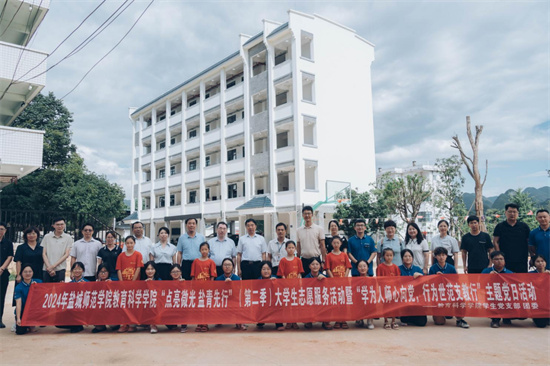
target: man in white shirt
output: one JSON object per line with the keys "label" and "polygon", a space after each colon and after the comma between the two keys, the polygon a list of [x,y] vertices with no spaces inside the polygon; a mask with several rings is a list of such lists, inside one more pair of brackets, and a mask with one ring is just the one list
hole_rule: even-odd
{"label": "man in white shirt", "polygon": [[276,230],[277,238],[273,239],[268,244],[268,260],[270,260],[272,264],[273,270],[272,269],[273,276],[277,274],[279,264],[281,259],[287,256],[286,247],[286,243],[288,240],[286,237],[287,226],[283,223],[278,223],[276,226]]}
{"label": "man in white shirt", "polygon": [[52,225],[54,231],[45,235],[42,241],[44,266],[43,279],[43,283],[56,282],[65,282],[66,270],[66,260],[69,256],[73,244],[73,240],[71,236],[64,232],[66,225],[64,218],[59,217],[54,219]]}
{"label": "man in white shirt", "polygon": [[309,265],[315,257],[324,265],[327,253],[326,252],[324,230],[318,225],[314,224],[312,220],[313,216],[313,208],[310,206],[304,206],[302,210],[302,216],[304,220],[304,226],[297,229],[297,256],[301,258],[304,271],[304,276],[310,273]]}
{"label": "man in white shirt", "polygon": [[237,270],[238,274],[243,280],[254,279],[258,279],[261,274],[261,262],[266,260],[267,245],[263,236],[256,234],[256,221],[250,217],[245,223],[247,234],[239,238],[237,249]]}
{"label": "man in white shirt", "polygon": [[[148,261],[150,252],[153,245],[151,240],[148,237],[144,236],[144,226],[142,222],[137,221],[132,224],[132,229],[135,239],[136,237],[135,243],[134,250],[140,252],[142,256],[144,263]],[[145,272],[143,269],[141,272],[141,279],[145,279]]]}
{"label": "man in white shirt", "polygon": [[71,260],[71,268],[75,262],[83,262],[85,269],[83,275],[85,279],[91,282],[96,281],[97,261],[98,260],[97,255],[99,251],[103,246],[101,242],[93,238],[94,228],[92,224],[87,223],[82,226],[81,231],[83,235],[83,238],[75,242],[72,247],[70,252]]}
{"label": "man in white shirt", "polygon": [[197,219],[193,218],[188,218],[185,220],[186,232],[179,237],[177,245],[177,263],[181,263],[182,271],[182,277],[186,280],[191,280],[191,270],[193,261],[201,256],[200,251],[200,244],[206,241],[204,235],[196,231],[198,223]]}
{"label": "man in white shirt", "polygon": [[208,241],[210,248],[210,258],[215,262],[216,266],[217,275],[219,276],[223,274],[222,262],[226,258],[231,258],[235,263],[236,252],[236,248],[235,244],[233,240],[227,237],[227,232],[228,230],[227,223],[220,221],[217,225],[217,236],[212,238]]}

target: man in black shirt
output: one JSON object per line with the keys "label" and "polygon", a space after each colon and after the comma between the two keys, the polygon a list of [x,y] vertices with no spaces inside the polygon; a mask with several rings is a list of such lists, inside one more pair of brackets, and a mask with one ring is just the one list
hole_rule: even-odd
{"label": "man in black shirt", "polygon": [[461,244],[461,249],[464,266],[464,273],[480,273],[483,269],[488,267],[490,263],[488,254],[495,250],[490,237],[486,232],[480,232],[479,218],[473,215],[468,217],[467,222],[471,232],[466,234],[462,237]]}
{"label": "man in black shirt", "polygon": [[506,263],[508,269],[515,273],[527,273],[528,269],[527,256],[528,258],[528,241],[530,230],[527,224],[517,221],[519,214],[519,206],[510,202],[505,207],[506,220],[500,223],[495,227],[493,235],[493,242],[496,250],[504,252],[506,256]]}

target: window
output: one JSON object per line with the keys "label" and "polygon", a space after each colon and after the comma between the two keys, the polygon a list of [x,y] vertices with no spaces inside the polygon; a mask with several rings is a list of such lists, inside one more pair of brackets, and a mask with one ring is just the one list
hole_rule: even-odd
{"label": "window", "polygon": [[165,169],[163,168],[161,169],[159,169],[158,176],[159,180],[160,179],[165,177]]}
{"label": "window", "polygon": [[242,112],[242,119],[244,119],[245,115],[244,109]]}
{"label": "window", "polygon": [[165,207],[165,196],[163,195],[161,197],[160,195],[158,199],[159,207]]}
{"label": "window", "polygon": [[189,100],[188,107],[190,107],[196,105],[197,101],[198,100],[194,99],[190,101]]}
{"label": "window", "polygon": [[316,144],[315,133],[316,129],[316,125],[315,120],[307,119],[305,117],[304,122],[304,144],[307,145],[315,146]]}
{"label": "window", "polygon": [[287,53],[285,52],[275,57],[275,66],[280,64],[286,61],[286,57]]}
{"label": "window", "polygon": [[159,122],[165,120],[166,119],[166,115],[164,114],[160,116],[158,120]]}
{"label": "window", "polygon": [[317,190],[317,167],[316,163],[306,163],[305,172],[305,189],[308,190]]}
{"label": "window", "polygon": [[228,150],[227,157],[227,161],[237,160],[237,153],[236,148],[234,149]]}
{"label": "window", "polygon": [[210,97],[210,93],[206,93],[205,95],[205,99],[208,99]]}
{"label": "window", "polygon": [[313,75],[303,73],[302,78],[302,100],[314,103],[315,101],[315,91],[314,87],[315,79]]}
{"label": "window", "polygon": [[176,144],[176,139],[175,137],[171,137],[170,142],[171,146],[172,145]]}
{"label": "window", "polygon": [[189,203],[196,203],[196,191],[189,191]]}
{"label": "window", "polygon": [[289,191],[289,173],[287,172],[283,173],[279,173],[277,179],[278,177],[278,192]]}
{"label": "window", "polygon": [[191,130],[190,130],[188,134],[188,138],[190,139],[196,137],[197,135],[197,130],[195,129]]}
{"label": "window", "polygon": [[205,159],[205,167],[206,167],[210,166],[211,162],[211,158],[210,156],[206,156]]}
{"label": "window", "polygon": [[191,160],[193,161],[189,161],[189,169],[187,170],[191,171],[196,170],[197,162],[196,160]]}
{"label": "window", "polygon": [[172,194],[170,196],[170,206],[175,206],[176,204],[175,196],[176,195]]}
{"label": "window", "polygon": [[313,60],[313,35],[309,33],[303,32],[302,31],[301,40],[301,57],[305,58],[306,59]]}
{"label": "window", "polygon": [[170,169],[170,175],[175,175],[176,173],[176,166],[171,166]]}
{"label": "window", "polygon": [[211,129],[211,124],[206,124],[205,127],[205,132],[209,132]]}
{"label": "window", "polygon": [[206,201],[210,201],[210,188],[206,188],[205,191],[205,199]]}
{"label": "window", "polygon": [[228,198],[237,198],[237,184],[235,183],[231,184],[228,184],[227,189],[228,187]]}
{"label": "window", "polygon": [[276,96],[276,106],[279,106],[287,103],[287,92],[284,92],[277,95]]}
{"label": "window", "polygon": [[158,150],[164,149],[166,145],[166,141],[164,140],[163,140],[159,142],[158,147],[159,145]]}
{"label": "window", "polygon": [[230,124],[235,122],[237,118],[236,115],[237,114],[234,114],[227,117],[227,124]]}
{"label": "window", "polygon": [[236,85],[236,80],[232,79],[234,80],[231,80],[231,81],[227,83],[226,88],[228,89]]}
{"label": "window", "polygon": [[281,148],[289,146],[288,139],[288,131],[283,131],[285,132],[278,133],[277,136],[277,148]]}

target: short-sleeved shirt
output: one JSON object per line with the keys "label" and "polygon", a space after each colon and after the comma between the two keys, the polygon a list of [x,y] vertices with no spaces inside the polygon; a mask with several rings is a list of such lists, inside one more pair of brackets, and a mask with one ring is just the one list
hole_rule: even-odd
{"label": "short-sleeved shirt", "polygon": [[28,284],[23,281],[16,285],[14,291],[14,300],[21,299],[22,304],[21,306],[22,312],[23,312],[26,302],[30,289],[31,285],[33,285],[32,281],[33,282],[40,283],[42,283],[42,280],[38,279],[32,279],[32,280],[30,284]]}
{"label": "short-sleeved shirt", "polygon": [[[150,250],[150,255],[152,255],[156,264],[173,264],[173,257],[177,252],[176,246],[170,243],[166,243],[163,249],[162,242],[158,242],[152,246]],[[149,254],[145,260],[145,261],[149,261]]]}
{"label": "short-sleeved shirt", "polygon": [[[362,260],[368,261],[368,260],[372,254],[377,251],[376,244],[370,236],[365,234],[361,239],[356,235],[349,238],[348,243],[348,251],[357,261]],[[356,264],[352,262],[352,276],[359,276]],[[373,276],[373,268],[372,263],[369,265],[368,274],[369,276]]]}
{"label": "short-sleeved shirt", "polygon": [[[71,236],[66,233],[62,233],[61,236],[56,236],[54,232],[50,232],[44,236],[41,245],[46,251],[46,255],[50,264],[51,265],[55,264],[58,260],[64,256],[67,251],[71,249],[73,244],[73,240]],[[58,271],[66,269],[66,261],[63,261],[53,270]],[[46,266],[44,263],[43,269],[46,270]]]}
{"label": "short-sleeved shirt", "polygon": [[502,271],[496,271],[494,268],[494,266],[491,266],[491,267],[483,269],[481,273],[484,274],[489,274],[494,271],[495,271],[498,273],[510,274],[515,273],[509,270],[504,267]]}
{"label": "short-sleeved shirt", "polygon": [[205,281],[209,280],[213,277],[216,279],[217,275],[215,262],[210,259],[202,260],[198,258],[193,261],[191,269],[191,277],[198,281]]}
{"label": "short-sleeved shirt", "polygon": [[241,260],[246,261],[262,261],[262,253],[267,253],[267,245],[263,236],[256,234],[251,236],[247,233],[246,235],[240,237],[238,243],[236,252],[242,254]]}
{"label": "short-sleeved shirt", "polygon": [[0,265],[1,265],[6,261],[8,257],[12,257],[14,256],[14,252],[13,243],[10,241],[4,236],[0,242]]}
{"label": "short-sleeved shirt", "polygon": [[404,245],[404,248],[413,251],[413,265],[422,268],[426,265],[429,263],[425,263],[424,253],[429,253],[429,246],[427,240],[423,239],[421,243],[418,243],[416,238],[409,240],[409,242]]}
{"label": "short-sleeved shirt", "polygon": [[385,237],[380,241],[379,248],[379,252],[381,257],[382,263],[384,259],[383,259],[382,255],[384,248],[390,248],[394,251],[394,256],[392,262],[397,266],[402,264],[401,256],[401,252],[403,248],[403,242],[398,238],[394,236],[392,239]]}
{"label": "short-sleeved shirt", "polygon": [[284,238],[284,239],[282,243],[279,242],[277,238],[275,238],[268,243],[267,247],[267,251],[271,256],[272,257],[271,262],[273,267],[274,267],[278,266],[282,258],[286,257],[287,256],[286,247],[286,242],[290,239]]}
{"label": "short-sleeved shirt", "polygon": [[221,266],[224,259],[227,258],[232,258],[236,256],[236,247],[234,241],[226,236],[222,241],[217,237],[212,238],[208,241],[210,248],[210,257],[214,262],[216,266]]}
{"label": "short-sleeved shirt", "polygon": [[114,276],[116,273],[116,265],[118,256],[123,252],[119,245],[115,245],[111,250],[106,246],[102,247],[98,252],[97,257],[102,260],[102,263],[105,264],[109,271],[110,276]]}
{"label": "short-sleeved shirt", "polygon": [[[325,237],[325,245],[327,254],[332,252],[333,248],[334,249],[332,245],[332,236],[329,235]],[[342,242],[342,244],[340,247],[340,251],[348,250],[348,241],[344,236],[340,235],[338,235],[340,238]]]}
{"label": "short-sleeved shirt", "polygon": [[17,247],[14,259],[17,262],[21,262],[22,265],[26,263],[30,264],[33,270],[33,280],[42,279],[42,269],[44,264],[42,255],[43,253],[43,247],[37,244],[33,250],[27,243],[23,243]]}
{"label": "short-sleeved shirt", "polygon": [[413,264],[410,268],[405,267],[405,265],[403,264],[398,267],[402,276],[414,276],[415,273],[418,273],[423,275],[423,271],[420,267]]}
{"label": "short-sleeved shirt", "polygon": [[127,255],[125,251],[119,255],[117,259],[116,270],[120,270],[122,277],[122,281],[132,281],[135,273],[138,268],[144,267],[144,265],[141,253],[135,250],[131,255]]}
{"label": "short-sleeved shirt", "polygon": [[348,253],[341,252],[337,255],[331,252],[327,256],[325,265],[325,269],[332,271],[333,277],[340,278],[345,277],[347,269],[351,269],[351,263],[347,254]]}
{"label": "short-sleeved shirt", "polygon": [[535,247],[536,254],[542,255],[545,259],[547,264],[545,269],[550,269],[550,227],[544,231],[540,226],[530,232],[529,239],[529,245]]}
{"label": "short-sleeved shirt", "polygon": [[446,249],[447,250],[448,256],[450,256],[454,253],[458,253],[460,251],[459,248],[458,241],[454,238],[448,235],[447,235],[443,238],[442,239],[440,235],[436,235],[432,237],[431,242],[431,248],[432,252],[438,247],[442,247]]}
{"label": "short-sleeved shirt", "polygon": [[134,251],[140,252],[142,256],[142,260],[145,262],[149,261],[149,254],[153,245],[151,240],[148,237],[144,236],[139,239],[136,238],[135,242]]}
{"label": "short-sleeved shirt", "polygon": [[186,233],[185,233],[179,237],[177,245],[177,251],[182,253],[182,260],[192,261],[196,259],[201,257],[200,250],[200,244],[206,241],[204,236],[199,233],[195,233],[195,237],[191,237]]}
{"label": "short-sleeved shirt", "polygon": [[441,272],[443,274],[457,274],[455,267],[452,265],[447,263],[446,262],[444,267],[440,267],[439,263],[436,263],[430,267],[429,272],[428,274],[431,275],[438,274],[436,273]]}
{"label": "short-sleeved shirt", "polygon": [[287,279],[293,279],[298,278],[298,275],[304,273],[302,262],[299,258],[295,257],[291,260],[285,257],[280,262],[278,268],[277,276],[284,277]]}
{"label": "short-sleeved shirt", "polygon": [[[233,272],[229,278],[233,281],[241,280],[241,278],[235,274]],[[216,277],[215,281],[225,281],[227,277],[226,278],[225,274],[219,275],[221,276]]]}
{"label": "short-sleeved shirt", "polygon": [[468,252],[467,265],[469,270],[473,270],[480,271],[489,266],[488,250],[494,247],[493,246],[490,235],[484,232],[481,232],[477,235],[473,235],[470,233],[465,234],[462,238],[461,243],[461,250]]}
{"label": "short-sleeved shirt", "polygon": [[301,253],[302,258],[308,258],[319,257],[321,256],[320,241],[325,239],[323,228],[313,223],[310,227],[302,226],[298,228],[296,233],[297,239],[300,243]]}
{"label": "short-sleeved shirt", "polygon": [[393,263],[389,266],[384,263],[381,263],[381,264],[377,266],[376,274],[378,277],[387,276],[401,276],[401,273],[398,266]]}
{"label": "short-sleeved shirt", "polygon": [[72,247],[70,252],[70,256],[76,258],[76,260],[81,262],[85,265],[85,270],[83,274],[84,277],[91,276],[95,276],[97,269],[97,256],[99,251],[104,245],[100,242],[92,238],[90,241],[86,241],[82,238],[74,243]]}
{"label": "short-sleeved shirt", "polygon": [[517,222],[513,227],[506,221],[500,222],[502,223],[497,224],[494,230],[493,236],[499,238],[498,243],[499,249],[505,254],[507,263],[518,263],[525,264],[525,273],[527,270],[528,242],[530,231],[529,227],[524,222]]}

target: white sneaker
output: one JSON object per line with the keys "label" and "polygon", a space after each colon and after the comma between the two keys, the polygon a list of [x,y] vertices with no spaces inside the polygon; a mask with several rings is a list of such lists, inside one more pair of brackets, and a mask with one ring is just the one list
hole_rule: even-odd
{"label": "white sneaker", "polygon": [[11,328],[11,332],[15,332],[16,330],[16,324],[14,323]]}
{"label": "white sneaker", "polygon": [[157,325],[151,325],[150,328],[150,333],[154,334],[158,332],[158,330],[156,326]]}
{"label": "white sneaker", "polygon": [[371,330],[375,328],[373,323],[372,320],[368,320],[367,323],[367,329]]}

